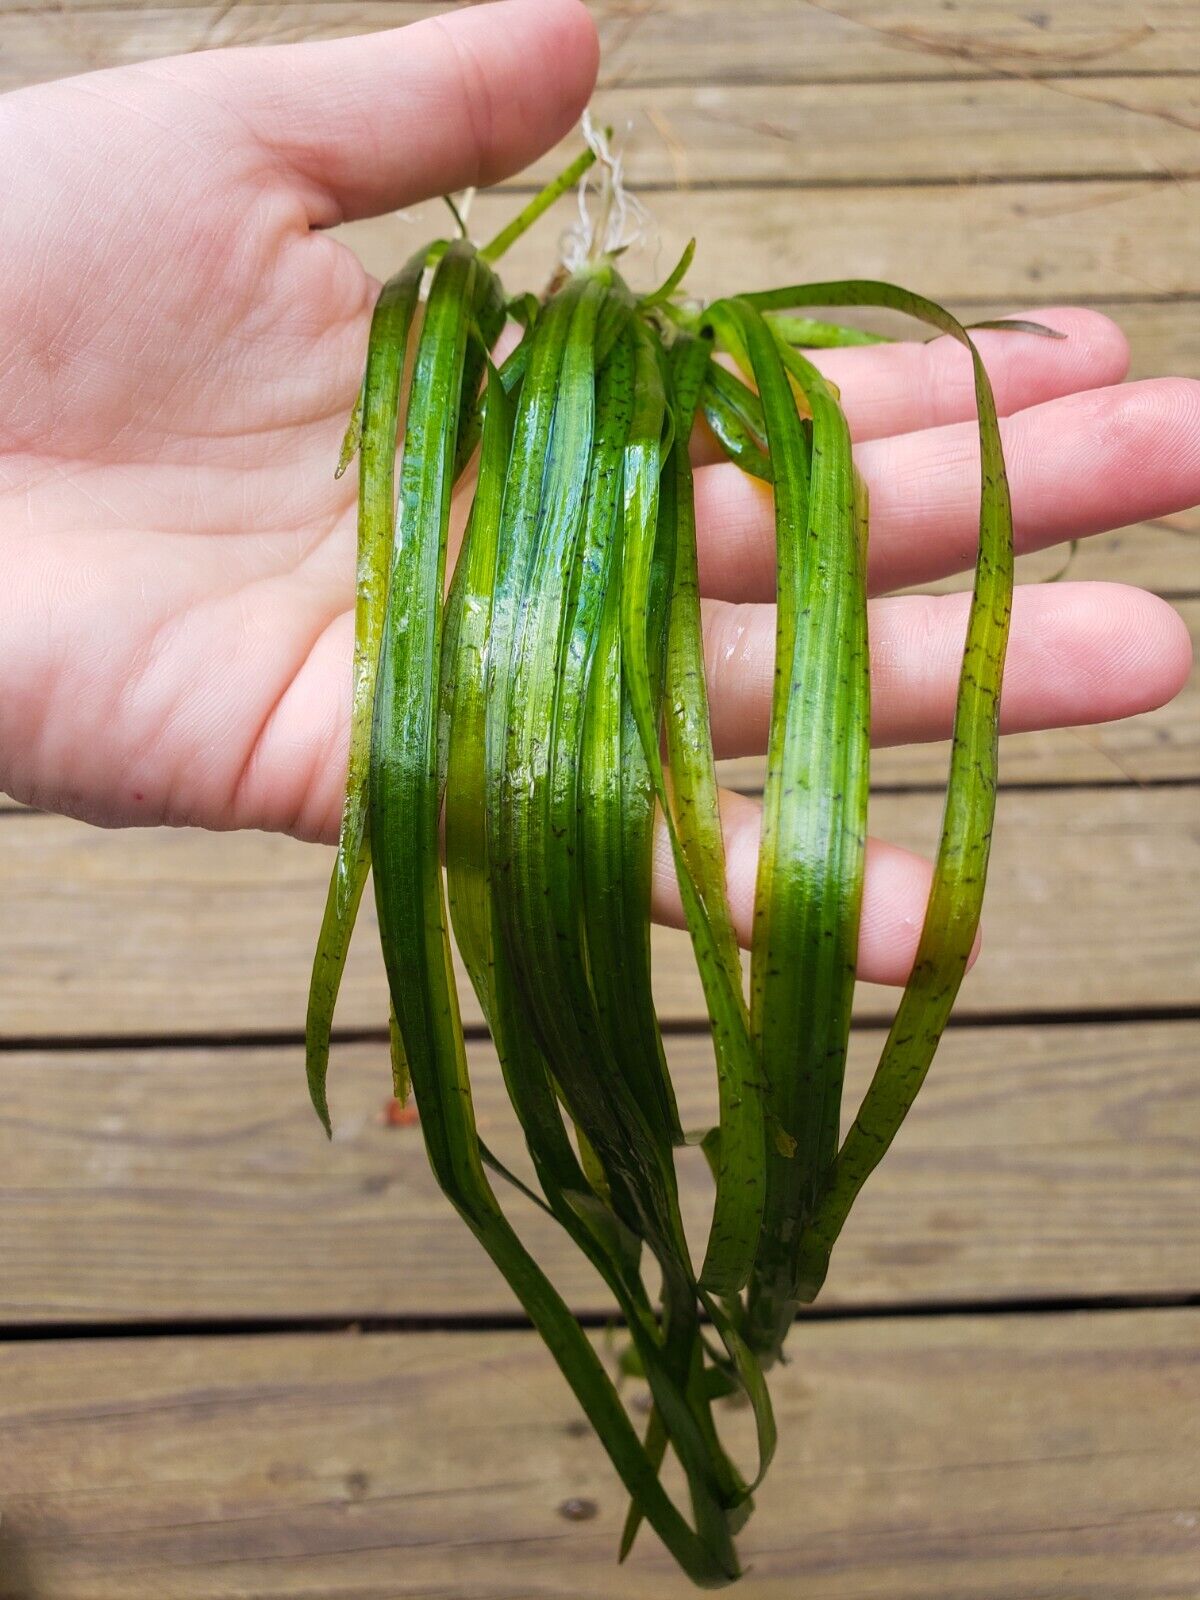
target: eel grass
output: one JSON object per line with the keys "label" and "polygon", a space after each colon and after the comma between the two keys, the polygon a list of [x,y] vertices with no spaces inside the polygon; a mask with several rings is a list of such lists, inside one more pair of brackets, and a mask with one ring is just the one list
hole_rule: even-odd
{"label": "eel grass", "polygon": [[[992,390],[968,331],[939,305],[886,283],[846,280],[741,294],[698,308],[680,297],[695,241],[662,286],[638,298],[604,254],[557,280],[545,297],[506,295],[495,268],[505,251],[591,164],[586,151],[487,246],[439,239],[417,253],[380,291],[338,475],[358,456],[358,557],[349,771],[338,848],[314,965],[307,1021],[307,1073],[312,1102],[328,1131],[327,1075],[335,1000],[366,878],[372,877],[389,988],[393,1092],[414,1098],[435,1179],[508,1282],[602,1441],[630,1497],[620,1557],[647,1521],[696,1586],[717,1589],[740,1576],[735,1543],[776,1444],[767,1380],[798,1310],[819,1292],[836,1239],[862,1186],[896,1135],[925,1077],[964,974],[979,920],[994,815],[999,697],[1014,577],[1011,513]],[[838,1142],[863,878],[869,763],[867,501],[837,393],[802,352],[879,338],[806,315],[819,307],[874,307],[908,314],[965,345],[973,363],[982,462],[978,557],[960,680],[941,838],[918,954],[870,1085],[847,1135]],[[733,463],[773,487],[777,557],[776,660],[747,990],[729,903],[704,668],[690,438],[701,416]],[[712,1030],[720,1121],[702,1134],[682,1129],[651,991],[651,882],[655,812],[663,817]],[[550,1214],[607,1284],[629,1335],[617,1378],[518,1235],[495,1180]],[[475,1121],[450,934],[493,1036],[531,1170],[516,1176],[483,1143]],[[682,1222],[676,1154],[698,1142],[714,1177],[712,1223],[698,1267]],[[750,1404],[758,1459],[737,1466],[718,1436],[719,1402],[737,1394]],[[649,1385],[649,1417],[639,1437],[617,1386],[631,1372]],[[473,469],[466,526],[447,584],[453,491]],[[686,1492],[674,1499],[661,1480],[669,1447]],[[521,338],[501,364],[495,348],[508,324]]]}

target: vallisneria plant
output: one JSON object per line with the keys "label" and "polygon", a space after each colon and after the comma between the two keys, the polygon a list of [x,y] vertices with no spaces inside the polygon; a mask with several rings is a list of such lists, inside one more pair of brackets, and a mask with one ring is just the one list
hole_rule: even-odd
{"label": "vallisneria plant", "polygon": [[[740,1574],[734,1543],[776,1444],[767,1379],[798,1309],[815,1297],[853,1201],[896,1134],[924,1079],[961,982],[979,921],[994,813],[999,697],[1013,582],[1012,519],[992,392],[969,333],[939,305],[882,282],[837,281],[736,295],[699,308],[681,298],[693,245],[660,289],[638,296],[602,240],[542,298],[507,295],[495,269],[507,246],[593,163],[590,148],[487,246],[460,237],[429,244],[383,287],[374,312],[362,386],[337,470],[359,457],[359,536],[352,723],[346,805],[309,996],[306,1061],[313,1104],[329,1128],[326,1082],[333,1008],[360,897],[371,872],[389,985],[394,1093],[414,1094],[435,1179],[506,1278],[598,1433],[632,1499],[620,1555],[646,1519],[697,1586],[720,1587]],[[903,311],[965,344],[973,362],[982,460],[979,552],[959,690],[941,841],[917,958],[873,1078],[847,1136],[838,1142],[862,893],[869,758],[866,554],[869,509],[838,396],[802,350],[872,338],[800,313],[832,305]],[[733,462],[773,486],[777,547],[776,664],[747,996],[729,904],[704,672],[689,438],[702,415]],[[664,816],[714,1039],[720,1121],[700,1138],[715,1181],[711,1230],[698,1268],[682,1224],[675,1153],[686,1141],[650,992],[651,849],[656,809]],[[629,1332],[626,1366],[646,1378],[652,1407],[640,1437],[598,1352],[518,1235],[495,1191],[498,1177],[550,1213],[607,1284]],[[451,951],[451,930],[493,1036],[538,1187],[509,1172],[482,1143],[476,1126]],[[721,1446],[714,1403],[733,1392],[747,1397],[757,1426],[757,1464],[745,1474]],[[447,587],[451,493],[475,464],[467,531]],[[690,1515],[670,1498],[659,1475],[669,1445],[684,1473]],[[495,349],[510,322],[522,336],[502,364]]]}

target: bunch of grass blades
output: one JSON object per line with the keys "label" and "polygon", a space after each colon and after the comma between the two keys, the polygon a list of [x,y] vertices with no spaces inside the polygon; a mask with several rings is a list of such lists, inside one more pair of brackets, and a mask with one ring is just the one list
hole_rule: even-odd
{"label": "bunch of grass blades", "polygon": [[[1011,516],[992,393],[968,332],[940,306],[882,282],[821,282],[687,306],[680,289],[693,249],[658,290],[638,296],[618,274],[612,228],[597,227],[544,297],[507,295],[495,272],[502,252],[608,149],[598,139],[485,248],[461,236],[422,248],[380,292],[340,472],[359,454],[359,539],[351,749],[342,829],[314,970],[306,1035],[310,1093],[327,1129],[326,1078],[334,1001],[365,879],[372,872],[389,987],[395,1094],[414,1095],[435,1179],[507,1280],[598,1434],[631,1498],[620,1555],[646,1520],[696,1585],[717,1588],[739,1577],[735,1543],[776,1444],[767,1379],[798,1309],[816,1295],[851,1205],[898,1130],[926,1074],[965,970],[980,913],[994,809],[998,700],[1012,589]],[[801,348],[868,341],[866,335],[797,313],[836,305],[903,311],[965,344],[974,366],[982,460],[980,537],[941,839],[919,952],[873,1078],[847,1137],[838,1139],[858,936],[868,784],[867,504],[838,397]],[[776,661],[748,993],[729,907],[704,673],[689,438],[700,414],[735,463],[773,486],[777,543]],[[701,1136],[682,1130],[651,994],[651,864],[656,809],[665,821],[712,1029],[720,1122]],[[519,1237],[497,1195],[497,1179],[550,1213],[607,1284],[630,1336],[622,1365],[647,1383],[651,1410],[639,1434],[600,1354]],[[476,1128],[451,950],[451,930],[492,1034],[535,1176],[527,1183],[493,1157]],[[698,1266],[682,1225],[675,1152],[700,1141],[713,1175],[712,1225]],[[758,1460],[736,1466],[718,1437],[719,1400],[735,1393],[750,1403]],[[474,470],[466,535],[447,587],[451,493]],[[686,1513],[661,1481],[668,1446],[686,1483]],[[522,336],[502,364],[494,351],[510,323]]]}

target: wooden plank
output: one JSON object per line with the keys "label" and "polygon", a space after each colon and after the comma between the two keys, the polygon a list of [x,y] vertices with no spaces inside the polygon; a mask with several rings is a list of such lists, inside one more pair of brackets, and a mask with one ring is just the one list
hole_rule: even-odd
{"label": "wooden plank", "polygon": [[[603,83],[654,86],[707,82],[748,84],[925,80],[1196,71],[1200,56],[1200,27],[1191,0],[1147,0],[1133,11],[1128,0],[1050,0],[1036,12],[1002,0],[972,0],[970,7],[945,5],[942,0],[843,0],[806,6],[799,17],[793,0],[757,0],[739,5],[734,27],[726,0],[590,0],[603,43]],[[424,5],[411,0],[240,0],[191,0],[143,7],[139,0],[73,0],[66,6],[48,7],[35,0],[3,0],[5,58],[19,60],[30,79],[209,46],[341,35],[390,27],[450,8],[453,0]]]}
{"label": "wooden plank", "polygon": [[[739,185],[847,185],[924,182],[953,183],[1051,177],[1196,175],[1200,162],[1200,79],[1113,77],[1086,81],[1049,79],[954,83],[833,85],[811,84],[763,87],[718,83],[676,88],[606,90],[596,96],[595,113],[621,132],[629,181],[634,188]],[[561,163],[557,152],[533,169],[547,180]]]}
{"label": "wooden plank", "polygon": [[[206,1035],[300,1029],[310,965],[331,852],[277,836],[180,831],[104,832],[64,819],[18,813],[4,818],[0,895],[0,1038]],[[959,1001],[963,1015],[988,1015],[1044,1009],[1191,1005],[1200,997],[1200,902],[1178,890],[1200,863],[1194,791],[1125,789],[1007,793],[1001,797],[985,928],[987,954],[968,978]],[[387,1014],[369,895],[342,993],[338,1022],[345,1028],[378,1027]],[[704,1014],[686,935],[655,930],[659,1012],[671,1022]],[[910,848],[930,850],[938,832],[938,795],[876,795],[870,819],[874,833]],[[895,994],[864,984],[860,1016],[890,1016]],[[478,1025],[479,1009],[464,987],[464,1016]]]}
{"label": "wooden plank", "polygon": [[1053,0],[1036,12],[1006,0],[971,0],[970,6],[946,5],[943,0],[822,0],[806,6],[799,17],[791,0],[759,0],[738,9],[734,26],[725,0],[673,0],[630,6],[626,0],[604,0],[595,6],[606,48],[606,76],[621,82],[691,81],[800,83],[820,79],[861,80],[1011,74],[1019,76],[1061,72],[1082,73],[1119,69],[1152,72],[1195,71],[1200,60],[1200,25],[1186,0],[1151,0],[1132,14],[1127,0]]}
{"label": "wooden plank", "polygon": [[[1200,938],[1179,889],[1183,876],[1200,866],[1196,792],[1188,789],[1009,792],[1000,798],[984,922],[985,955],[965,983],[958,1003],[962,1016],[1024,1011],[1194,1004],[1200,996]],[[940,823],[941,796],[873,796],[869,824],[874,832],[914,849],[932,852]],[[863,1014],[891,1014],[893,995],[865,985],[860,992]]]}
{"label": "wooden plank", "polygon": [[[1090,176],[1197,175],[1197,129],[1200,125],[1200,79],[1113,76],[1089,80],[1049,79],[857,85],[852,94],[833,84],[755,85],[719,83],[657,88],[627,87],[602,89],[594,101],[594,114],[620,131],[633,187],[742,184],[843,184]],[[78,69],[68,48],[54,54],[53,31],[26,21],[25,38],[10,39],[0,62],[0,88]],[[116,38],[124,41],[124,53],[170,54],[172,34],[194,14],[168,11],[157,51],[144,13],[130,18]],[[523,181],[547,179],[562,163],[558,151],[541,160]],[[97,38],[89,59],[102,61],[115,36],[111,28]],[[71,13],[69,36],[96,26],[97,18]],[[247,14],[231,13],[229,20],[244,28]]]}
{"label": "wooden plank", "polygon": [[[1166,177],[1154,180],[1002,183],[980,186],[895,186],[854,189],[776,188],[666,192],[653,196],[654,245],[627,258],[631,282],[651,282],[670,266],[693,235],[701,242],[688,284],[701,297],[789,281],[862,276],[901,282],[943,302],[994,300],[1043,304],[1117,295],[1143,298],[1200,291],[1200,205],[1194,203],[1197,184]],[[435,236],[442,226],[442,209],[431,204],[398,216],[357,223],[338,230],[374,273],[387,276],[420,239]],[[541,288],[554,250],[553,224],[548,222],[515,244],[505,265],[506,283]],[[513,198],[494,190],[477,197],[471,224],[486,239],[512,215]]]}
{"label": "wooden plank", "polygon": [[[613,1559],[626,1504],[600,1446],[579,1423],[570,1396],[532,1333],[402,1335],[360,1334],[13,1345],[0,1352],[0,1473],[11,1600],[127,1600],[135,1593],[181,1600],[433,1600],[652,1600],[680,1600],[694,1592],[647,1534],[619,1576]],[[1194,1492],[1200,1461],[1195,1385],[1200,1312],[1182,1310],[1101,1315],[948,1319],[812,1325],[796,1332],[794,1363],[772,1375],[782,1443],[742,1542],[747,1600],[1050,1600],[1195,1600],[1200,1537]],[[729,1436],[749,1454],[747,1413],[722,1415]],[[561,1509],[568,1498],[589,1502],[589,1519],[569,1521]]]}
{"label": "wooden plank", "polygon": [[[1197,655],[1190,680],[1174,702],[1140,717],[1082,728],[1045,730],[1006,736],[1001,749],[1001,784],[1130,783],[1140,784],[1200,778],[1200,601],[1179,602],[1179,608],[1189,625]],[[947,778],[950,747],[948,740],[925,744],[897,746],[872,752],[872,782],[879,788],[942,786]],[[762,789],[765,759],[750,757],[721,763],[721,783],[751,794]]]}
{"label": "wooden plank", "polygon": [[[516,1311],[511,1293],[433,1184],[416,1127],[388,1124],[389,1077],[383,1045],[354,1045],[336,1051],[332,1090],[337,1135],[326,1143],[307,1105],[299,1047],[0,1053],[0,1325],[169,1321],[175,1319],[498,1315]],[[1200,1023],[951,1030],[903,1134],[862,1197],[838,1249],[821,1305],[843,1307],[1073,1298],[1106,1294],[1186,1295],[1200,1290]],[[573,1308],[609,1312],[611,1297],[555,1225],[522,1201],[514,1202],[514,1220]],[[489,1045],[470,1049],[480,1129],[502,1159],[524,1172],[528,1166]],[[668,1051],[685,1125],[703,1127],[715,1120],[714,1071],[706,1038],[671,1036]],[[712,1191],[703,1162],[688,1150],[679,1159],[685,1209],[699,1256],[706,1232]],[[883,1042],[880,1030],[854,1034],[846,1098],[847,1120],[861,1095]]]}

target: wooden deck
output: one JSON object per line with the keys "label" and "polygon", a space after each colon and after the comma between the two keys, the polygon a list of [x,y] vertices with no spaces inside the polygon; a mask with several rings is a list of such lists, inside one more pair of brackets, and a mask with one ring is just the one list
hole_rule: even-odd
{"label": "wooden deck", "polygon": [[[624,1502],[605,1460],[500,1280],[433,1189],[415,1128],[388,1125],[383,988],[368,930],[352,959],[339,1020],[333,1145],[325,1144],[305,1100],[299,1033],[328,853],[275,837],[111,832],[7,808],[0,826],[0,1600],[669,1600],[688,1591],[649,1537],[623,1570],[612,1565]],[[985,948],[921,1102],[849,1226],[827,1289],[776,1385],[782,1444],[745,1544],[745,1600],[1182,1600],[1200,1597],[1200,683],[1171,707],[1133,723],[1008,740]],[[1200,10],[1193,0],[596,0],[606,51],[601,110],[631,124],[631,177],[648,195],[667,259],[695,231],[698,289],[856,272],[898,279],[978,313],[1071,300],[1109,308],[1131,335],[1135,372],[1200,372]],[[437,8],[398,0],[142,4],[0,0],[0,87],[193,47],[389,26]],[[1200,515],[1191,512],[1089,542],[1071,575],[1136,581],[1173,598],[1200,634]],[[934,838],[946,750],[937,746],[880,753],[872,830],[921,849]],[[686,940],[659,935],[657,983],[686,1121],[699,1121],[712,1099]],[[531,1209],[527,1236],[601,1342],[608,1303],[598,1282]],[[515,1148],[491,1048],[474,1043],[481,1125],[501,1156]],[[868,989],[859,1002],[850,1091],[862,1083],[892,996]],[[412,231],[392,218],[345,230],[372,266],[393,264]],[[1026,561],[1025,578],[1053,573],[1060,554]],[[747,761],[729,776],[751,790],[759,769]],[[547,247],[544,236],[522,248],[531,271]]]}

